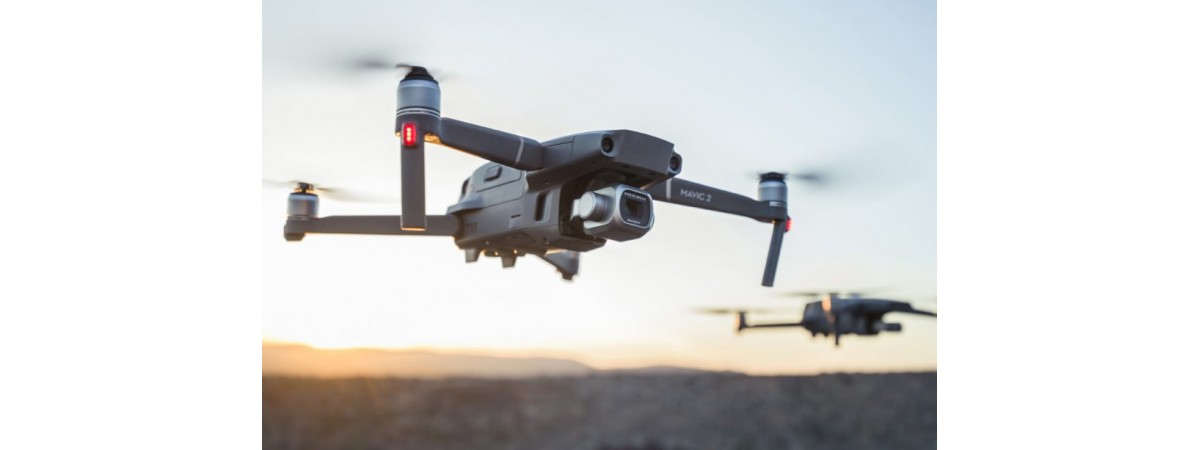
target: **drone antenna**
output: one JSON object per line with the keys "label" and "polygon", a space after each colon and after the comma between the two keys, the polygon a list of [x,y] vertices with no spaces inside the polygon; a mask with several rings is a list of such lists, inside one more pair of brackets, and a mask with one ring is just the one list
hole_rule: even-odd
{"label": "drone antenna", "polygon": [[[772,219],[773,230],[762,281],[762,286],[772,287],[774,280],[782,245],[784,234],[790,229],[791,219],[788,217],[784,219]],[[760,174],[759,189],[759,200],[767,202],[771,206],[780,206],[786,208],[787,196],[786,175],[775,172]]]}
{"label": "drone antenna", "polygon": [[[396,136],[401,139],[401,201],[402,205],[401,230],[426,230],[424,154],[425,134],[440,134],[440,86],[424,67],[412,65],[408,75],[400,81],[397,91],[397,105],[395,127]],[[397,64],[398,68],[407,66]]]}

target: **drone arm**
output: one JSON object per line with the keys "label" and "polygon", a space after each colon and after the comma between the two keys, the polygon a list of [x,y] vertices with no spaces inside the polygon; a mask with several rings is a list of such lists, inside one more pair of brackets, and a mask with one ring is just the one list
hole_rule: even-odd
{"label": "drone arm", "polygon": [[787,322],[785,323],[757,323],[752,325],[748,324],[741,327],[742,329],[759,328],[789,327],[801,327],[804,325],[800,322]]}
{"label": "drone arm", "polygon": [[770,206],[768,202],[755,200],[749,197],[700,184],[676,177],[651,186],[645,190],[656,200],[709,210],[743,216],[762,221],[774,221],[788,218],[786,207],[778,206]]}
{"label": "drone arm", "polygon": [[849,306],[855,307],[854,312],[874,315],[876,319],[882,319],[883,314],[894,313],[903,313],[935,317],[938,315],[934,312],[917,309],[907,302],[885,300],[874,303],[853,303]]}
{"label": "drone arm", "polygon": [[477,156],[501,164],[523,170],[535,170],[543,168],[544,147],[533,139],[448,118],[441,118],[440,123],[440,134],[427,140]]}
{"label": "drone arm", "polygon": [[433,215],[427,216],[427,228],[421,230],[401,229],[401,216],[385,216],[342,216],[312,217],[299,219],[295,218],[288,218],[284,228],[285,238],[290,241],[297,241],[303,238],[307,233],[338,234],[399,235],[454,236],[459,230],[459,220],[456,216],[448,215]]}
{"label": "drone arm", "polygon": [[764,271],[762,286],[772,286],[777,268],[779,256],[781,252],[782,242],[784,235],[790,226],[790,219],[784,219],[782,220],[773,220],[773,226],[772,237],[769,245],[767,259]]}
{"label": "drone arm", "polygon": [[909,309],[905,310],[900,310],[896,312],[910,313],[911,314],[928,316],[937,318],[937,313],[923,310],[919,310],[914,308],[909,307]]}
{"label": "drone arm", "polygon": [[759,200],[674,177],[646,189],[655,200],[743,216],[774,224],[761,285],[772,287],[784,236],[790,225],[786,204],[786,186],[781,175],[774,174],[779,178],[763,178],[760,182],[760,196],[766,195],[770,197]]}

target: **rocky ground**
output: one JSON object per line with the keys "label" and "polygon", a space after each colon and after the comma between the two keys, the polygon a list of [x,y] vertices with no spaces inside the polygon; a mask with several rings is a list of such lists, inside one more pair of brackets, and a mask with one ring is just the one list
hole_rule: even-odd
{"label": "rocky ground", "polygon": [[263,448],[268,449],[820,449],[923,449],[936,447],[936,372],[885,374],[836,374],[812,376],[759,377],[724,373],[666,374],[661,375],[606,373],[583,376],[513,380],[479,379],[393,379],[381,378],[321,379],[263,377]]}

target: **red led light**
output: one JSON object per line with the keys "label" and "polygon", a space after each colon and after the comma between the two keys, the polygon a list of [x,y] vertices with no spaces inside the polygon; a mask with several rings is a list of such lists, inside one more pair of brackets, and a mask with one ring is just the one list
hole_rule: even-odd
{"label": "red led light", "polygon": [[407,147],[412,147],[417,145],[417,132],[415,123],[403,123],[402,136],[403,145]]}
{"label": "red led light", "polygon": [[789,232],[791,230],[792,224],[792,220],[789,218],[788,218],[786,223],[785,232]]}

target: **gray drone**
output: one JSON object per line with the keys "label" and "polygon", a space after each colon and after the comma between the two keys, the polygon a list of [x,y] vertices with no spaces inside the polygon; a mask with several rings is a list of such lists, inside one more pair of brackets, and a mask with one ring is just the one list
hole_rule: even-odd
{"label": "gray drone", "polygon": [[[737,332],[747,329],[759,328],[804,327],[815,337],[819,334],[826,337],[833,334],[835,346],[840,346],[840,335],[859,335],[870,336],[877,335],[881,332],[901,332],[901,324],[884,322],[883,317],[886,313],[897,312],[936,317],[936,313],[913,308],[910,303],[895,300],[863,298],[858,294],[847,294],[847,298],[842,298],[836,293],[827,293],[822,299],[806,304],[799,322],[749,324],[746,318],[746,314],[756,310],[718,309],[703,309],[702,312],[713,314],[737,314]],[[800,296],[818,296],[819,294],[805,292],[792,294]]]}
{"label": "gray drone", "polygon": [[[401,141],[402,215],[342,216],[318,217],[318,191],[314,185],[300,182],[288,199],[288,216],[283,233],[287,241],[299,241],[312,232],[384,235],[452,236],[457,246],[466,252],[466,262],[476,262],[480,255],[500,258],[503,267],[514,267],[517,257],[534,254],[553,265],[567,281],[578,273],[580,253],[602,247],[607,240],[626,241],[643,237],[654,225],[653,200],[743,216],[774,225],[761,285],[772,286],[783,238],[789,227],[786,176],[775,172],[759,175],[758,200],[678,178],[682,168],[682,156],[674,151],[672,142],[631,130],[611,130],[580,133],[543,142],[441,116],[439,83],[424,67],[399,65],[410,69],[398,86],[395,132]],[[442,215],[425,215],[424,147],[426,143],[438,144],[492,161],[478,168],[462,185],[460,199]]]}

